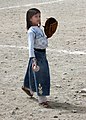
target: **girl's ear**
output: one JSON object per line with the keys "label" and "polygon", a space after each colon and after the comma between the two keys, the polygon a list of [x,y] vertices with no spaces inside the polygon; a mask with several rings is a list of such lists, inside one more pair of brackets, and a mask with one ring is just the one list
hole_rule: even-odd
{"label": "girl's ear", "polygon": [[30,23],[32,20],[32,18],[30,18]]}
{"label": "girl's ear", "polygon": [[33,16],[28,20],[31,22],[32,22]]}

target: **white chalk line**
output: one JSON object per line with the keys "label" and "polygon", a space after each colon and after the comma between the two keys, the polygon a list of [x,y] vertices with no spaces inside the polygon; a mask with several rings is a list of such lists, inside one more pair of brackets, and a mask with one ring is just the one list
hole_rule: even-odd
{"label": "white chalk line", "polygon": [[[51,49],[47,48],[48,51],[53,52],[62,53],[60,54],[64,53],[62,54],[68,54],[81,55],[86,55],[86,52],[84,51],[72,51],[68,50],[70,51],[66,50],[61,50]],[[26,50],[30,48],[23,46],[22,46],[8,45],[0,45],[0,48],[8,48],[21,49]]]}
{"label": "white chalk line", "polygon": [[47,4],[51,4],[56,3],[64,0],[55,0],[57,1],[45,2],[39,3],[35,3],[23,5],[14,6],[4,7],[0,8],[0,10],[12,9],[24,7],[35,6],[43,5]]}

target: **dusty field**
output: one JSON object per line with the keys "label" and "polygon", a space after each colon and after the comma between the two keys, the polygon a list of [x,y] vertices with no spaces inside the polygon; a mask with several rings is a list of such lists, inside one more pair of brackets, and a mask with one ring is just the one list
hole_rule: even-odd
{"label": "dusty field", "polygon": [[[66,0],[57,2],[57,1],[52,2],[52,0],[15,0],[16,1],[10,0],[0,0],[0,120],[55,120],[53,119],[60,120],[86,120],[86,93],[80,93],[81,88],[86,88],[86,0]],[[26,31],[25,26],[25,14],[27,10],[32,7],[36,7],[40,9],[42,13],[42,24],[44,25],[45,19],[51,16],[56,18],[59,22],[59,26],[57,31],[51,39],[49,39],[49,46],[47,50],[47,58],[49,62],[50,67],[51,81],[51,94],[49,98],[52,109],[43,108],[38,105],[36,93],[34,96],[34,99],[30,99],[21,89],[27,66],[28,62],[28,51],[27,47],[28,47]]]}

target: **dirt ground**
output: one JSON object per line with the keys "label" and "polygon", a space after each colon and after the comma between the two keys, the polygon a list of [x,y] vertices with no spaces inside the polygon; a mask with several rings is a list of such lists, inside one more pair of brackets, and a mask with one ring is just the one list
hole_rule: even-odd
{"label": "dirt ground", "polygon": [[[60,120],[86,120],[86,93],[82,93],[80,89],[86,88],[86,0],[53,0],[55,1],[49,0],[12,0],[0,0],[0,120],[55,120],[53,119]],[[27,10],[32,7],[36,7],[40,9],[42,13],[42,24],[44,25],[45,19],[51,16],[56,18],[59,22],[59,26],[56,32],[53,37],[49,39],[49,45],[47,49],[47,58],[49,62],[51,81],[51,94],[48,98],[52,107],[51,109],[44,108],[39,106],[38,103],[36,94],[34,94],[34,98],[30,99],[21,89],[23,82],[28,63],[28,47],[26,30],[25,25],[25,15]]]}

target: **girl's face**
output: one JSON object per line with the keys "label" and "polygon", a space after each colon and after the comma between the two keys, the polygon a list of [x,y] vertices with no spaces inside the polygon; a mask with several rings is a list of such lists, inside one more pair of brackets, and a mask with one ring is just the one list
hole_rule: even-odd
{"label": "girl's face", "polygon": [[31,19],[30,20],[32,23],[32,25],[36,26],[41,23],[41,15],[42,14],[38,13],[34,15],[33,15]]}

